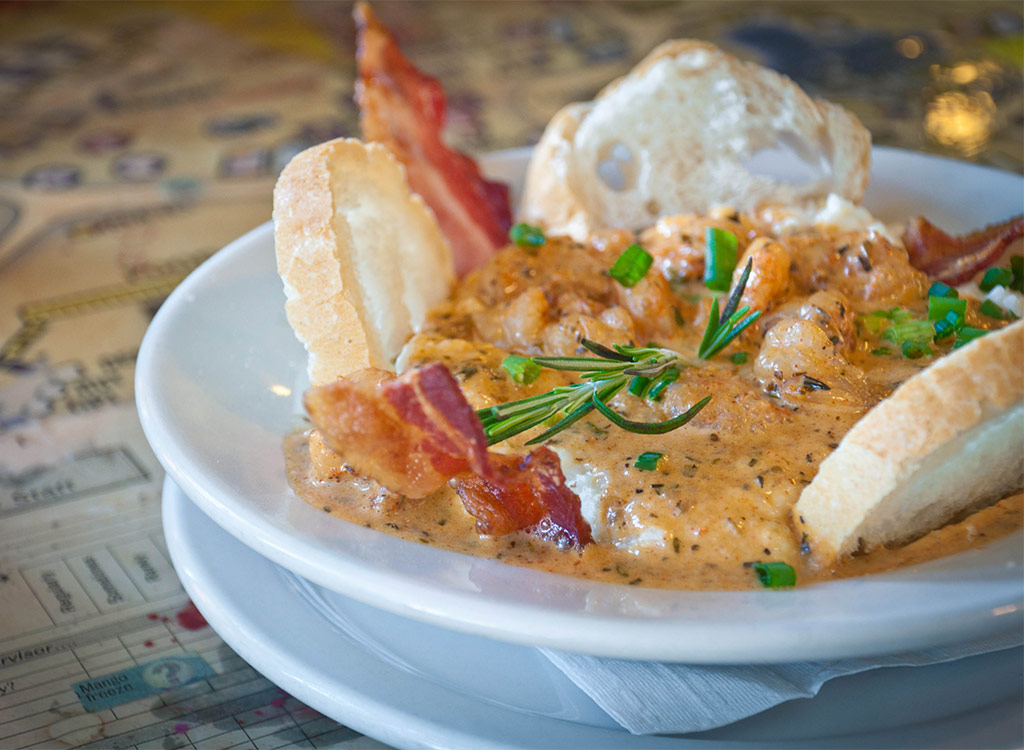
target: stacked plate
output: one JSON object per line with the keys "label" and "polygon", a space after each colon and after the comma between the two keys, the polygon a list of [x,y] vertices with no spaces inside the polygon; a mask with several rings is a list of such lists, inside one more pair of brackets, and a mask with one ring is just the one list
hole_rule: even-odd
{"label": "stacked plate", "polygon": [[[316,709],[370,736],[400,747],[704,747],[732,746],[1019,745],[1021,670],[996,654],[933,667],[881,670],[829,683],[817,698],[783,706],[713,733],[687,737],[636,737],[625,732],[537,650],[539,646],[613,657],[706,664],[736,664],[835,659],[947,644],[1019,627],[1024,604],[1019,533],[998,543],[922,566],[783,592],[670,592],[587,582],[513,567],[411,543],[339,521],[295,498],[286,482],[281,440],[299,423],[307,357],[284,318],[284,298],[275,267],[272,228],[264,224],[206,262],[169,297],[154,320],[140,351],[136,374],[137,399],[145,432],[168,473],[164,513],[168,544],[185,587],[219,634],[258,670]],[[867,207],[884,220],[921,213],[957,233],[1005,218],[1024,203],[1024,182],[1016,176],[912,153],[878,149]],[[526,151],[497,154],[486,162],[489,173],[516,183],[525,166]],[[870,695],[876,710],[852,719],[848,702]],[[905,695],[916,695],[911,708],[899,707]]]}

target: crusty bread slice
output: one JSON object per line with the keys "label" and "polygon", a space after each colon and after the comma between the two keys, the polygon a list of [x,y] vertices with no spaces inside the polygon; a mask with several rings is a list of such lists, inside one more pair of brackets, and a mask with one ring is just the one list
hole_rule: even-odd
{"label": "crusty bread slice", "polygon": [[[659,45],[630,73],[607,86],[592,103],[569,105],[554,117],[538,145],[525,184],[523,218],[579,240],[602,228],[642,228],[663,215],[704,212],[722,204],[748,212],[763,204],[809,205],[834,193],[857,203],[863,196],[870,174],[870,134],[853,115],[837,105],[811,98],[786,76],[734,57],[709,43],[680,39]],[[785,181],[782,174],[764,173],[758,165],[758,155],[774,149],[792,157],[785,163],[798,166],[805,180]]]}
{"label": "crusty bread slice", "polygon": [[337,139],[311,148],[296,156],[283,170],[275,187],[273,213],[278,270],[285,285],[287,318],[309,353],[309,379],[315,387],[367,366],[393,370],[394,359],[411,334],[422,324],[429,309],[447,297],[455,277],[451,251],[429,207],[408,188],[403,168],[385,147],[352,139]]}
{"label": "crusty bread slice", "polygon": [[1024,320],[995,331],[942,358],[901,385],[893,395],[879,403],[848,432],[836,450],[823,461],[814,480],[804,489],[794,511],[796,530],[806,532],[814,556],[825,565],[844,553],[911,540],[951,520],[1010,494],[1024,484]]}

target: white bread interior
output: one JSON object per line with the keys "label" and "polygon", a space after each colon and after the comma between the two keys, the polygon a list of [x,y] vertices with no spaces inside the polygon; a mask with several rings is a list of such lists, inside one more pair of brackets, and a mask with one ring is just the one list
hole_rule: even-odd
{"label": "white bread interior", "polygon": [[[592,103],[568,105],[553,118],[536,149],[526,181],[523,204],[523,219],[582,241],[595,229],[647,227],[662,215],[706,212],[719,205],[749,212],[764,204],[811,205],[833,193],[858,203],[866,190],[870,167],[870,133],[843,107],[809,97],[789,77],[737,58],[706,42],[678,40],[661,44],[627,75],[608,85]],[[796,155],[790,161],[807,163],[806,181],[788,182],[758,171],[753,159],[764,150],[781,147]],[[599,168],[614,155],[624,183],[614,187],[599,176]]]}
{"label": "white bread interior", "polygon": [[292,159],[280,175],[275,188],[273,213],[278,271],[285,285],[287,319],[308,351],[310,384],[319,386],[361,368],[394,369],[393,361],[411,334],[421,326],[429,309],[447,297],[454,280],[453,256],[433,214],[420,197],[411,193],[402,167],[385,147],[352,139],[337,139],[308,149]]}
{"label": "white bread interior", "polygon": [[966,513],[1009,495],[1024,484],[1024,321],[1019,321],[997,332],[993,332],[940,359],[901,385],[893,395],[879,403],[848,432],[836,450],[823,461],[814,480],[804,489],[794,511],[795,528],[805,531],[815,557],[826,565],[837,557],[858,550],[908,541]]}

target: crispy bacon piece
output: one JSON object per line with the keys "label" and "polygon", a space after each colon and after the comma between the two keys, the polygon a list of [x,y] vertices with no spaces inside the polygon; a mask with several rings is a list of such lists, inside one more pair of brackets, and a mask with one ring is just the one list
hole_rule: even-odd
{"label": "crispy bacon piece", "polygon": [[990,226],[972,233],[957,237],[951,236],[920,216],[911,219],[904,231],[903,240],[908,252],[911,265],[927,274],[931,279],[952,285],[964,283],[999,259],[1010,243],[1024,235],[1024,215],[1020,215],[1000,224]]}
{"label": "crispy bacon piece", "polygon": [[400,378],[381,370],[367,369],[307,392],[304,402],[311,418],[330,448],[357,472],[373,478],[391,491],[418,499],[440,489],[450,479],[482,533],[499,536],[523,529],[560,547],[580,547],[592,541],[589,526],[581,515],[579,498],[566,486],[557,455],[545,446],[525,456],[512,456],[487,451],[486,439],[477,416],[447,369],[439,363],[404,373]]}
{"label": "crispy bacon piece", "polygon": [[374,478],[391,491],[419,499],[440,488],[450,477],[468,470],[489,474],[485,436],[475,413],[463,397],[457,383],[443,365],[436,364],[410,372],[401,379],[384,370],[366,369],[306,393],[304,400],[307,411],[329,447],[358,472]]}
{"label": "crispy bacon piece", "polygon": [[495,476],[490,477],[465,472],[454,479],[453,484],[468,512],[476,518],[479,530],[484,534],[501,535],[526,528],[536,536],[553,542],[560,548],[580,547],[592,541],[590,527],[581,515],[579,498],[566,486],[557,454],[548,448],[542,447],[525,456],[490,453],[489,457]]}
{"label": "crispy bacon piece", "polygon": [[383,143],[404,164],[411,189],[422,197],[434,212],[453,250],[456,271],[460,276],[484,263],[499,248],[506,244],[511,220],[508,186],[484,179],[472,158],[446,147],[441,138],[445,116],[446,98],[440,82],[417,69],[403,56],[394,39],[365,3],[358,3],[353,11],[358,31],[357,65],[359,74],[356,91],[362,133],[365,140]]}

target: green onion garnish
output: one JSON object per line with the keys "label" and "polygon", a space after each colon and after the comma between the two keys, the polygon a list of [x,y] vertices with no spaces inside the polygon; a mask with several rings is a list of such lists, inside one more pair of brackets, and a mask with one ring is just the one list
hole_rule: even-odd
{"label": "green onion garnish", "polygon": [[946,338],[962,328],[964,321],[963,317],[954,311],[949,311],[943,319],[934,322],[935,340]]}
{"label": "green onion garnish", "polygon": [[660,401],[663,392],[667,386],[676,381],[680,375],[680,370],[675,367],[670,367],[660,376],[649,385],[645,394],[648,399],[652,401]]}
{"label": "green onion garnish", "polygon": [[862,324],[872,335],[879,336],[889,326],[890,319],[879,311],[865,315],[858,316],[858,322]]}
{"label": "green onion garnish", "polygon": [[705,236],[706,242],[704,278],[703,279],[707,288],[716,291],[727,291],[730,287],[732,275],[737,264],[738,254],[737,250],[738,244],[736,236],[727,231],[712,227],[707,227]]}
{"label": "green onion garnish", "polygon": [[965,299],[959,299],[955,298],[930,296],[928,304],[928,320],[935,321],[945,318],[946,314],[951,311],[957,313],[961,316],[966,316],[967,302]]}
{"label": "green onion garnish", "polygon": [[871,333],[877,336],[881,334],[888,327],[890,323],[902,323],[912,319],[912,314],[908,311],[895,307],[888,310],[877,310],[867,314],[858,316],[857,320],[861,324]]}
{"label": "green onion garnish", "polygon": [[663,454],[656,452],[643,452],[637,459],[634,464],[634,467],[642,470],[653,471],[657,470],[659,460],[663,458]]}
{"label": "green onion garnish", "polygon": [[791,587],[796,585],[796,574],[794,568],[785,562],[770,562],[766,563],[758,562],[752,566],[757,575],[759,581],[764,587],[769,588]]}
{"label": "green onion garnish", "polygon": [[638,283],[647,273],[653,262],[653,257],[639,245],[634,244],[628,247],[618,258],[609,270],[609,275],[616,279],[622,286],[632,287]]}
{"label": "green onion garnish", "polygon": [[541,367],[530,358],[514,355],[510,355],[503,360],[501,365],[509,374],[516,383],[528,385],[537,380],[541,373]]}
{"label": "green onion garnish", "polygon": [[987,292],[991,290],[996,286],[1001,286],[1009,288],[1012,283],[1014,278],[1014,274],[1012,268],[1005,268],[995,267],[987,269],[979,285],[981,290]]}
{"label": "green onion garnish", "polygon": [[989,317],[1000,320],[1013,320],[1018,317],[1012,312],[1001,307],[990,299],[985,299],[979,307],[979,311],[983,314]]}
{"label": "green onion garnish", "polygon": [[927,321],[908,320],[900,323],[895,323],[887,328],[882,335],[882,339],[897,344],[901,344],[906,341],[914,341],[922,345],[926,345],[933,339],[934,333],[933,325]]}
{"label": "green onion garnish", "polygon": [[546,238],[542,230],[538,227],[530,225],[526,223],[518,223],[511,227],[509,231],[509,237],[512,242],[521,247],[539,247],[545,243]]}
{"label": "green onion garnish", "polygon": [[963,326],[958,332],[956,340],[954,344],[954,348],[958,348],[968,343],[989,333],[990,331],[973,327]]}
{"label": "green onion garnish", "polygon": [[733,364],[741,365],[746,363],[748,359],[748,353],[741,351],[733,354],[730,359]]}
{"label": "green onion garnish", "polygon": [[887,312],[890,319],[897,323],[905,322],[910,320],[914,317],[910,311],[895,307],[887,311]]}
{"label": "green onion garnish", "polygon": [[958,298],[959,295],[956,289],[941,282],[934,282],[928,290],[928,297],[939,297]]}
{"label": "green onion garnish", "polygon": [[1013,277],[1010,286],[1011,289],[1018,292],[1024,293],[1024,255],[1015,255],[1010,257],[1010,266]]}
{"label": "green onion garnish", "polygon": [[926,355],[930,355],[931,351],[928,346],[912,340],[902,342],[901,351],[904,357],[910,359],[917,359]]}
{"label": "green onion garnish", "polygon": [[887,356],[891,355],[892,351],[887,347],[881,347],[871,350],[871,354],[878,356]]}
{"label": "green onion garnish", "polygon": [[638,375],[633,377],[628,387],[628,392],[635,396],[642,397],[647,388],[650,383],[650,378]]}

